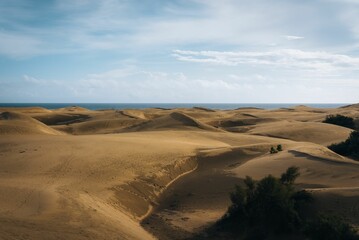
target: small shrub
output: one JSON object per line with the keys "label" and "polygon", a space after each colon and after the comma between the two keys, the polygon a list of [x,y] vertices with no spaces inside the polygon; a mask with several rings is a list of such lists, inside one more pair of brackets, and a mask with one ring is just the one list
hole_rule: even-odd
{"label": "small shrub", "polygon": [[279,152],[272,146],[270,150],[270,154],[274,154]]}
{"label": "small shrub", "polygon": [[337,125],[353,129],[355,129],[355,123],[353,119],[353,118],[345,116],[338,114],[336,115],[328,115],[324,121],[322,122],[325,123],[333,124]]}
{"label": "small shrub", "polygon": [[289,167],[286,172],[281,175],[280,181],[281,183],[286,185],[290,185],[294,184],[294,182],[299,175],[299,168],[294,166],[290,167]]}
{"label": "small shrub", "polygon": [[279,153],[279,151],[283,151],[282,145],[280,144],[279,145],[278,144],[276,149]]}

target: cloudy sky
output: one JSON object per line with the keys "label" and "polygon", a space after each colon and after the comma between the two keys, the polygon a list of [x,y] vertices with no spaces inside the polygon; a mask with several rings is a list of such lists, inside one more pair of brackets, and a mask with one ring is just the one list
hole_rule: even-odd
{"label": "cloudy sky", "polygon": [[0,102],[107,102],[196,103],[347,103],[359,102],[359,0],[204,0],[6,0],[0,0]]}

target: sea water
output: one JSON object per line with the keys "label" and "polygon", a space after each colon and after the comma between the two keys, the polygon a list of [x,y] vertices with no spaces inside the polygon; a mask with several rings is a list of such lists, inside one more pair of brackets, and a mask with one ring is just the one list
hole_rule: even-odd
{"label": "sea water", "polygon": [[348,105],[347,103],[338,103],[334,104],[320,103],[0,103],[0,107],[35,107],[33,106],[42,107],[48,109],[54,109],[68,107],[73,106],[77,106],[85,108],[92,110],[107,109],[133,109],[156,108],[164,108],[168,109],[177,108],[185,108],[200,107],[212,109],[220,109],[225,110],[241,108],[249,107],[254,108],[272,109],[285,108],[289,108],[294,107],[300,105],[304,105],[309,107],[320,108],[335,108],[343,106]]}

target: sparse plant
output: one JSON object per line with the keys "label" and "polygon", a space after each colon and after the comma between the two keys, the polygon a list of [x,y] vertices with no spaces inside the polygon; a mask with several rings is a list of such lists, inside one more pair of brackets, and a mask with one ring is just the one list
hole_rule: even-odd
{"label": "sparse plant", "polygon": [[279,151],[283,151],[282,145],[280,144],[279,145],[278,144],[276,149],[279,153]]}
{"label": "sparse plant", "polygon": [[279,152],[272,146],[270,150],[270,154],[274,154]]}
{"label": "sparse plant", "polygon": [[297,177],[299,177],[300,173],[299,172],[299,168],[294,166],[287,168],[286,172],[281,175],[280,182],[285,185],[293,185]]}

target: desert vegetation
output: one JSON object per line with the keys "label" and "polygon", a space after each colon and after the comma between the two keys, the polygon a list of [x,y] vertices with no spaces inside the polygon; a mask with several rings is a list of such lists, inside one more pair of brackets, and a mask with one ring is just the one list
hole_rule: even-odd
{"label": "desert vegetation", "polygon": [[333,144],[329,146],[329,149],[341,155],[351,157],[358,160],[359,158],[359,131],[353,131],[347,140],[337,144]]}
{"label": "desert vegetation", "polygon": [[211,237],[222,239],[286,239],[294,237],[297,239],[311,239],[315,240],[324,239],[359,239],[352,227],[341,219],[334,216],[316,215],[308,214],[307,208],[313,200],[313,196],[308,192],[304,190],[298,190],[294,185],[295,181],[299,175],[299,168],[293,166],[288,168],[279,178],[269,175],[258,181],[254,181],[252,178],[247,176],[244,181],[243,185],[236,185],[234,191],[230,194],[231,204],[227,212],[209,231],[209,235],[216,235]]}
{"label": "desert vegetation", "polygon": [[327,123],[341,126],[353,129],[355,129],[355,123],[353,118],[338,114],[336,115],[330,115],[326,116],[325,121],[324,119],[323,123]]}
{"label": "desert vegetation", "polygon": [[304,234],[310,238],[308,239],[315,240],[325,239],[328,240],[355,240],[359,239],[359,237],[353,228],[341,218],[331,215],[319,215],[312,219],[307,222],[303,229]]}
{"label": "desert vegetation", "polygon": [[270,153],[273,154],[277,153],[284,150],[283,149],[283,148],[281,144],[278,144],[276,148],[272,146],[270,149]]}

